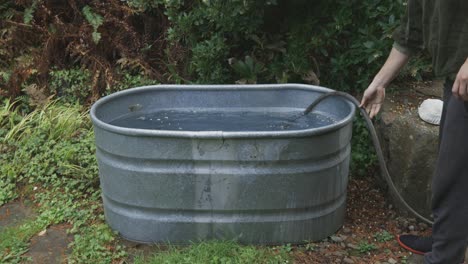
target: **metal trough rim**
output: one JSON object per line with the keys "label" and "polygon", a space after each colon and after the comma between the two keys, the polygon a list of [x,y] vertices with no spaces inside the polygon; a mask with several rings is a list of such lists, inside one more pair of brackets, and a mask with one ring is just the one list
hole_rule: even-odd
{"label": "metal trough rim", "polygon": [[[248,90],[252,89],[263,90],[285,90],[292,89],[307,90],[324,93],[333,91],[332,89],[311,85],[287,83],[289,84],[267,84],[245,85],[157,85],[143,86],[120,91],[102,98],[93,104],[90,113],[94,125],[108,131],[122,135],[135,136],[166,137],[189,138],[219,139],[240,138],[276,138],[305,137],[323,134],[340,128],[352,122],[355,112],[355,106],[350,102],[345,102],[349,104],[351,111],[346,117],[333,124],[316,128],[299,130],[279,131],[243,131],[239,132],[211,131],[184,131],[162,130],[155,130],[128,128],[111,125],[100,120],[96,115],[97,109],[113,99],[124,96],[128,94],[134,94],[148,91],[149,90],[222,90]],[[345,100],[340,97],[339,100]]]}

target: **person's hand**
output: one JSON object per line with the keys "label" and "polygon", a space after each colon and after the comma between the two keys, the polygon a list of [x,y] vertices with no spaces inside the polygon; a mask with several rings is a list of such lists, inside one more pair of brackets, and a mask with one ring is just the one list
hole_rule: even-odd
{"label": "person's hand", "polygon": [[383,86],[374,84],[375,83],[371,83],[371,85],[365,90],[361,103],[360,107],[364,107],[371,118],[372,118],[377,115],[381,108],[385,98],[385,89]]}
{"label": "person's hand", "polygon": [[372,118],[377,115],[381,108],[385,98],[385,89],[404,66],[408,61],[409,55],[399,51],[399,50],[394,47],[391,52],[387,60],[384,65],[377,74],[374,78],[372,82],[369,86],[365,91],[360,105],[361,108],[364,107],[367,113]]}
{"label": "person's hand", "polygon": [[461,99],[465,101],[468,101],[468,59],[467,59],[460,69],[456,77],[452,90],[453,95],[456,97]]}

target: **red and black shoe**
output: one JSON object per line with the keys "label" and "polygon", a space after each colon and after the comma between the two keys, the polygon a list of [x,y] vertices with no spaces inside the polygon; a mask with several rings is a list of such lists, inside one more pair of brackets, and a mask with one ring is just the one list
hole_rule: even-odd
{"label": "red and black shoe", "polygon": [[404,248],[415,254],[422,255],[431,251],[432,249],[432,237],[425,237],[406,234],[408,235],[401,235],[397,237],[398,243]]}

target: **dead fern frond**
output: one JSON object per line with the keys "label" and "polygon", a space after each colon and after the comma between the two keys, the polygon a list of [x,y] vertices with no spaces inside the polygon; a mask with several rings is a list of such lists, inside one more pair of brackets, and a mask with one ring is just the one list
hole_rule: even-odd
{"label": "dead fern frond", "polygon": [[[137,72],[160,81],[167,80],[166,50],[168,49],[165,37],[169,22],[164,14],[164,10],[152,10],[151,14],[132,8],[122,1],[116,0],[102,1],[86,0],[53,1],[37,0],[6,0],[0,2],[0,68],[7,67],[12,69],[8,82],[0,82],[2,96],[15,97],[27,91],[20,89],[26,81],[44,89],[44,94],[48,94],[49,72],[54,69],[83,68],[93,72],[88,100],[94,100],[100,97],[106,89],[114,84],[115,80],[119,80],[122,69],[132,72]],[[175,48],[170,53],[174,62],[183,60],[179,55],[184,54]],[[170,63],[177,66],[173,69],[179,70],[179,63]],[[26,64],[24,58],[29,58]]]}

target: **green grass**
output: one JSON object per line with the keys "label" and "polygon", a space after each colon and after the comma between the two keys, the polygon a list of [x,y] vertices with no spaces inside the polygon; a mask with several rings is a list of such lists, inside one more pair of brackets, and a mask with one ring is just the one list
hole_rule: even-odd
{"label": "green grass", "polygon": [[26,252],[29,244],[28,242],[31,237],[39,232],[45,228],[44,223],[35,219],[28,219],[21,224],[17,226],[8,227],[0,230],[0,263],[17,263],[24,259],[20,256]]}
{"label": "green grass", "polygon": [[234,242],[220,242],[213,241],[209,242],[203,242],[191,245],[191,246],[180,248],[172,246],[166,251],[158,253],[151,257],[146,258],[141,256],[135,259],[135,264],[220,264],[233,264],[256,263],[279,263],[292,263],[291,258],[287,252],[283,250],[277,250],[265,247],[259,248],[252,246],[242,246]]}
{"label": "green grass", "polygon": [[[56,102],[58,101],[53,101],[25,115],[17,123],[13,120],[9,120],[9,130],[4,137],[2,141],[6,142],[14,140],[18,142],[25,136],[30,136],[40,133],[45,136],[50,140],[67,139],[73,136],[79,129],[83,127],[86,122],[87,112],[83,112],[78,105],[63,105]],[[16,116],[19,114],[14,110],[13,110],[10,103],[5,103],[5,105],[0,113],[2,119],[11,119],[8,114],[12,116]],[[39,131],[33,131],[33,129],[37,129]]]}
{"label": "green grass", "polygon": [[22,261],[22,255],[27,248],[29,239],[48,226],[61,223],[68,223],[72,226],[69,231],[75,238],[71,246],[72,251],[67,260],[68,263],[110,263],[125,256],[123,249],[116,244],[116,235],[105,225],[100,193],[98,171],[95,156],[94,136],[87,110],[77,105],[53,101],[32,111],[25,111],[19,103],[15,108],[9,101],[4,101],[0,109],[0,199],[0,206],[20,196],[25,196],[37,205],[38,217],[19,226],[1,231],[0,238],[0,263],[16,263]]}

